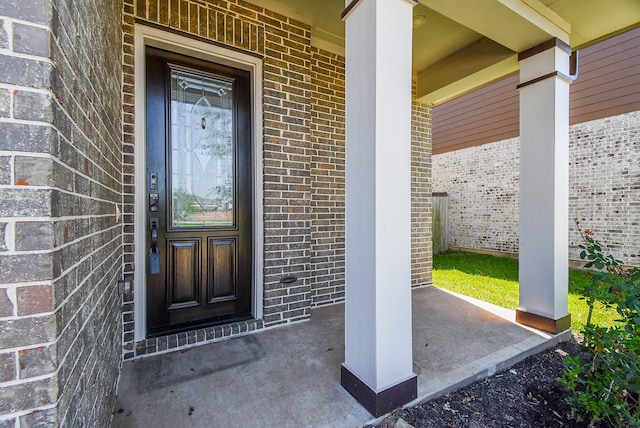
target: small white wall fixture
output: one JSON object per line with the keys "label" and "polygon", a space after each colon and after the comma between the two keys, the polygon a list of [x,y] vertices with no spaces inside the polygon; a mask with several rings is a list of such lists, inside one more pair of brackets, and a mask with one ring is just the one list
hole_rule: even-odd
{"label": "small white wall fixture", "polygon": [[413,0],[347,0],[343,18],[346,22],[346,292],[345,315],[345,361],[342,367],[341,384],[372,414],[379,416],[417,398],[417,380],[412,368],[411,284],[410,272],[411,250],[411,193],[410,189],[412,16]]}
{"label": "small white wall fixture", "polygon": [[516,321],[556,334],[570,328],[570,315],[568,311],[568,201],[569,179],[569,86],[572,80],[569,74],[571,48],[559,39],[554,39],[519,54],[520,68],[520,136],[521,140],[520,167],[519,265],[520,302],[516,314]]}

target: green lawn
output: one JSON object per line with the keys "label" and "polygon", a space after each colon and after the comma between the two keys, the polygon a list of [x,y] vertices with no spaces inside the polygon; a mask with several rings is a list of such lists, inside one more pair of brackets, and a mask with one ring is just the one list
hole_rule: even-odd
{"label": "green lawn", "polygon": [[[433,285],[448,290],[514,310],[518,305],[518,260],[472,253],[458,252],[448,252],[441,254],[435,255],[433,265]],[[571,327],[577,331],[583,327],[587,317],[588,309],[586,301],[580,299],[585,286],[590,283],[591,273],[575,269],[569,269],[569,297],[568,304],[572,319]],[[593,323],[601,326],[612,325],[617,318],[617,312],[596,305],[592,319]]]}

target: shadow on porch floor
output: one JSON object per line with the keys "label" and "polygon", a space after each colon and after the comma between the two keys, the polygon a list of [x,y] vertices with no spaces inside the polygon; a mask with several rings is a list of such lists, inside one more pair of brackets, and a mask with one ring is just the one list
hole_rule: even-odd
{"label": "shadow on porch floor", "polygon": [[[340,367],[344,357],[344,305],[336,305],[312,310],[311,321],[263,331],[250,335],[123,363],[112,427],[249,427],[266,426],[289,427],[357,427],[371,422],[375,419],[340,386]],[[418,376],[418,402],[434,397],[505,368],[531,354],[553,345],[567,336],[550,336],[512,323],[515,313],[491,305],[478,303],[433,287],[413,289],[413,349],[414,371]]]}

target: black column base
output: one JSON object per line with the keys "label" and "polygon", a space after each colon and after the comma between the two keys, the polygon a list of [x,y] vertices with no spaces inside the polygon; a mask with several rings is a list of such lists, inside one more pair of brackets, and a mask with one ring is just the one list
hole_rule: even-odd
{"label": "black column base", "polygon": [[417,376],[415,375],[408,379],[382,391],[376,392],[363,382],[343,365],[341,368],[341,385],[368,411],[377,418],[417,398]]}

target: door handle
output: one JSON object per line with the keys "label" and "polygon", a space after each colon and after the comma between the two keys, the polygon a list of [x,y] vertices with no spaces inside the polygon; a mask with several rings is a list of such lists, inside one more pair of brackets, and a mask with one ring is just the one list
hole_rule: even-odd
{"label": "door handle", "polygon": [[161,271],[161,266],[159,250],[157,244],[158,222],[158,218],[150,218],[151,240],[151,247],[149,251],[149,262],[148,266],[149,270],[149,274],[159,274]]}
{"label": "door handle", "polygon": [[157,252],[157,239],[158,219],[156,218],[152,218],[150,219],[151,239],[151,248],[153,252]]}

